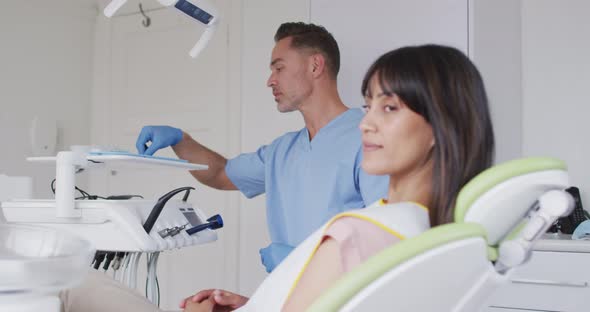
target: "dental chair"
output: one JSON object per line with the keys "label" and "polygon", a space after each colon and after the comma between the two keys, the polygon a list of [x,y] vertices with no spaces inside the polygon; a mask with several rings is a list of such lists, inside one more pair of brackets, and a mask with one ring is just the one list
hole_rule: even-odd
{"label": "dental chair", "polygon": [[512,269],[526,262],[530,256],[534,243],[558,217],[568,214],[573,208],[573,199],[564,189],[570,186],[565,164],[559,160],[547,158],[530,158],[507,162],[485,171],[468,183],[459,193],[455,210],[455,223],[438,226],[420,235],[401,242],[383,251],[346,275],[313,304],[309,311],[371,311],[386,308],[393,311],[478,311],[489,295],[498,287],[507,281]]}
{"label": "dental chair", "polygon": [[[493,167],[481,173],[464,186],[457,198],[453,223],[437,226],[418,235],[401,241],[382,251],[343,276],[307,309],[312,312],[339,311],[478,311],[495,289],[507,282],[512,270],[528,260],[534,243],[558,217],[569,214],[574,206],[573,198],[563,190],[570,186],[565,163],[554,158],[525,158],[504,163]],[[269,276],[246,305],[243,311],[278,311],[287,297],[293,281],[283,268],[274,276],[275,271]],[[285,265],[293,265],[297,249],[285,261]]]}

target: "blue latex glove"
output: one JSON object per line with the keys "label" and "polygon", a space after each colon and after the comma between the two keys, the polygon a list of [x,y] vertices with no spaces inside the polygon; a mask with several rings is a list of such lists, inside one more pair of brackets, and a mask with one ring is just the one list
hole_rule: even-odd
{"label": "blue latex glove", "polygon": [[586,239],[586,240],[590,239],[590,220],[586,220],[586,221],[581,222],[575,229],[572,235],[572,239],[576,240],[581,239]]}
{"label": "blue latex glove", "polygon": [[277,243],[272,243],[265,248],[259,250],[261,258],[262,264],[266,267],[266,272],[271,273],[274,269],[277,266],[285,259],[294,248],[294,247],[285,244]]}
{"label": "blue latex glove", "polygon": [[[139,154],[152,155],[158,150],[178,144],[183,139],[183,133],[181,129],[168,126],[144,126],[141,131],[136,142],[136,147]],[[145,144],[148,142],[152,142],[149,147]]]}

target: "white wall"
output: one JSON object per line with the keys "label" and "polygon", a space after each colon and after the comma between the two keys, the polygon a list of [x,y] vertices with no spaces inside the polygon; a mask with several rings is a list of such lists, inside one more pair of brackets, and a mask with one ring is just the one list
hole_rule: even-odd
{"label": "white wall", "polygon": [[553,156],[564,160],[568,164],[572,184],[580,187],[583,202],[588,210],[590,199],[590,166],[584,161],[590,150],[590,145],[585,138],[590,129],[586,120],[590,112],[585,91],[590,87],[590,63],[586,60],[590,52],[590,22],[587,17],[590,10],[590,2],[583,0],[560,1],[556,0],[471,0],[471,55],[481,72],[487,87],[497,144],[496,157],[497,162],[520,157],[537,156]]}
{"label": "white wall", "polygon": [[521,2],[512,0],[471,0],[470,5],[470,57],[479,69],[485,84],[489,100],[490,111],[494,128],[496,151],[495,161],[498,163],[522,156],[522,79],[521,30]]}
{"label": "white wall", "polygon": [[588,59],[590,52],[590,2],[583,0],[558,1],[554,0],[523,0],[522,23],[523,77],[523,152],[524,156],[541,155],[549,155],[565,160],[568,164],[572,184],[579,186],[586,209],[590,208],[590,165],[586,159],[590,154],[590,143],[587,138],[590,131],[590,108],[588,91],[590,87],[590,63]]}
{"label": "white wall", "polygon": [[29,130],[32,119],[36,116],[57,120],[58,133],[57,142],[57,149],[62,149],[67,146],[87,143],[89,136],[88,127],[91,96],[92,50],[94,19],[96,11],[89,2],[77,0],[63,0],[55,1],[34,0],[30,1],[0,1],[0,37],[2,41],[0,52],[0,104],[2,112],[0,116],[0,142],[2,142],[2,160],[0,164],[0,173],[11,175],[25,175],[34,177],[34,195],[47,198],[51,195],[49,185],[55,174],[54,166],[28,164],[24,157],[31,155],[31,143]]}
{"label": "white wall", "polygon": [[[346,0],[312,0],[310,12],[312,22],[325,26],[334,36],[339,45],[341,57],[341,66],[338,78],[338,90],[345,104],[351,107],[360,107],[364,102],[360,89],[362,81],[368,68],[380,55],[393,49],[409,45],[418,45],[430,43],[442,44],[452,46],[466,53],[468,48],[468,0],[415,0],[411,1],[403,0],[366,0],[362,1]],[[334,14],[336,7],[339,14]]]}

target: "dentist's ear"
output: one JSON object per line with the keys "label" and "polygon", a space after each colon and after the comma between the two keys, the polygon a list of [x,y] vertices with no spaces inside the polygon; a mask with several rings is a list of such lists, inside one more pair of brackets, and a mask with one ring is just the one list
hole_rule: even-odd
{"label": "dentist's ear", "polygon": [[325,61],[324,56],[318,53],[312,56],[312,73],[314,73],[314,75],[318,75],[322,73],[322,72],[325,68]]}

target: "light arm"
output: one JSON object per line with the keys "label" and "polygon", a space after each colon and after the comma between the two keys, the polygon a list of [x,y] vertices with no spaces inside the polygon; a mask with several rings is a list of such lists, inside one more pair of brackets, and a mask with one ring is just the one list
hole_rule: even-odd
{"label": "light arm", "polygon": [[216,24],[214,24],[205,29],[199,40],[191,50],[189,54],[192,58],[196,58],[207,45],[210,40],[215,32],[216,28]]}
{"label": "light arm", "polygon": [[126,0],[113,0],[105,7],[104,12],[103,10],[105,16],[110,18],[111,17],[128,1]]}

